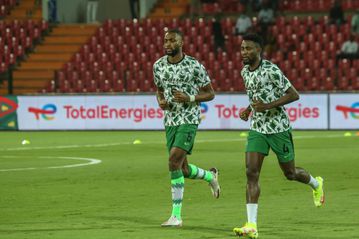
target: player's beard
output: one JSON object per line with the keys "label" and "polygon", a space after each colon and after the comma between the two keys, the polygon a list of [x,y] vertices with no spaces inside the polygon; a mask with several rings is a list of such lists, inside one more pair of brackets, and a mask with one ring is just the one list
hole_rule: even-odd
{"label": "player's beard", "polygon": [[177,47],[175,48],[170,52],[167,52],[166,50],[166,55],[173,57],[177,55],[179,51],[179,48]]}
{"label": "player's beard", "polygon": [[251,64],[255,63],[255,59],[247,58],[246,62],[244,59],[242,60],[244,65],[253,65]]}

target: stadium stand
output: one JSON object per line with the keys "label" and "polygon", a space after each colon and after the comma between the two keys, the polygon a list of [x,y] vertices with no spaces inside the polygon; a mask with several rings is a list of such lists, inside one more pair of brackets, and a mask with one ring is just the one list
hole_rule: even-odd
{"label": "stadium stand", "polygon": [[0,19],[3,18],[10,13],[11,9],[16,5],[16,0],[0,0]]}
{"label": "stadium stand", "polygon": [[6,15],[6,20],[23,20],[31,18],[32,19],[37,21],[42,20],[42,10],[41,6],[40,1],[28,0],[23,0],[19,1],[15,0],[7,0],[10,2],[15,2],[16,6],[16,8],[14,4],[11,6],[14,6],[7,17]]}
{"label": "stadium stand", "polygon": [[206,2],[202,4],[202,12],[206,14],[212,14],[220,12],[232,13],[233,14],[240,12],[241,12],[244,10],[244,6],[238,1],[234,0],[222,0],[212,3],[208,3]]}
{"label": "stadium stand", "polygon": [[[244,90],[240,74],[242,66],[239,48],[243,37],[234,34],[235,18],[229,16],[221,18],[221,24],[225,38],[225,50],[215,51],[211,17],[194,19],[173,17],[176,13],[173,1],[163,0],[151,13],[152,18],[128,20],[107,20],[100,25],[56,25],[49,31],[46,22],[33,23],[32,29],[38,29],[36,36],[40,36],[45,30],[49,33],[39,42],[28,36],[28,41],[19,41],[21,46],[26,49],[27,44],[32,46],[33,52],[13,71],[14,85],[14,92],[19,93],[41,92],[46,93],[83,93],[106,92],[151,92],[155,90],[152,73],[152,63],[163,54],[163,34],[165,28],[180,28],[184,33],[184,52],[200,60],[206,67],[216,91],[239,92]],[[336,62],[336,55],[342,44],[350,35],[350,15],[347,22],[339,26],[329,24],[326,14],[316,18],[311,15],[301,16],[294,15],[290,17],[278,16],[275,22],[269,29],[269,34],[274,37],[275,50],[264,53],[265,58],[269,59],[279,65],[298,90],[303,91],[328,91],[359,90],[359,60],[342,59]],[[280,1],[279,8],[288,11],[299,11],[316,8],[320,11],[328,11],[331,5],[330,0],[320,0],[315,3],[311,1]],[[202,4],[203,9],[217,7],[221,11],[239,11],[244,7],[236,1],[228,0],[221,0],[211,4]],[[342,2],[345,9],[359,8],[359,1],[346,0]],[[0,41],[0,50],[14,55],[15,53],[5,49],[13,48],[9,36],[2,46]],[[181,7],[181,14],[188,10],[188,0],[178,0],[177,8]],[[14,56],[9,56],[3,62],[0,70],[4,70],[13,60]],[[5,30],[2,34],[13,29],[3,20],[0,24]],[[258,26],[257,17],[251,17],[254,27]],[[5,82],[1,88],[7,87]],[[169,13],[165,9],[172,9]],[[34,47],[33,43],[40,43]]]}
{"label": "stadium stand", "polygon": [[[286,11],[286,12],[290,11],[299,13],[301,12],[305,13],[312,12],[328,12],[332,5],[332,1],[330,0],[285,0],[279,1],[279,5],[278,7],[280,11]],[[245,7],[239,1],[233,0],[220,0],[216,1],[212,1],[212,3],[202,3],[202,9],[204,13],[210,14],[219,13],[217,12],[233,13],[242,12]],[[342,0],[343,10],[348,10],[355,9],[359,7],[359,2],[356,0]]]}
{"label": "stadium stand", "polygon": [[[44,37],[41,43],[34,47],[34,51],[29,54],[27,59],[13,72],[14,92],[29,92],[27,93],[37,92],[42,88],[54,89],[55,85],[54,80],[54,72],[69,64],[68,62],[71,58],[81,47],[87,40],[97,29],[97,25],[84,25],[80,24],[68,25],[62,24],[52,28],[50,33]],[[68,67],[68,71],[72,71],[72,68]]]}
{"label": "stadium stand", "polygon": [[[131,92],[150,91],[154,90],[151,65],[163,53],[162,46],[163,42],[162,35],[165,27],[171,28],[178,27],[184,31],[185,52],[198,58],[207,68],[217,91],[243,91],[240,76],[241,63],[240,59],[239,48],[242,37],[233,35],[235,21],[230,18],[224,18],[221,22],[226,40],[226,50],[215,53],[211,25],[211,21],[183,19],[160,20],[147,19],[143,21],[131,20],[107,20],[88,41],[57,74],[57,80],[60,87],[56,92],[118,92],[127,91]],[[304,91],[333,90],[344,90],[344,85],[336,80],[345,76],[348,83],[347,89],[359,90],[355,84],[358,75],[357,60],[353,61],[343,60],[339,61],[337,71],[335,59],[337,51],[342,43],[350,35],[350,27],[348,23],[339,27],[325,24],[326,17],[320,18],[318,22],[309,17],[302,19],[295,17],[288,19],[280,16],[270,30],[276,39],[279,49],[266,57],[277,63],[298,89]]]}
{"label": "stadium stand", "polygon": [[187,12],[188,12],[189,8],[188,0],[175,0],[177,1],[169,0],[164,0],[159,2],[154,10],[150,13],[148,17],[154,19],[170,19],[182,16],[183,15]]}
{"label": "stadium stand", "polygon": [[[28,20],[20,20],[0,21],[0,74],[6,72],[10,68],[15,68],[18,64],[21,61],[25,58],[27,53],[31,52],[33,48],[35,43],[40,40],[44,32],[46,32],[48,28],[47,22],[43,21],[35,21],[30,19]],[[7,87],[6,81],[4,87]]]}

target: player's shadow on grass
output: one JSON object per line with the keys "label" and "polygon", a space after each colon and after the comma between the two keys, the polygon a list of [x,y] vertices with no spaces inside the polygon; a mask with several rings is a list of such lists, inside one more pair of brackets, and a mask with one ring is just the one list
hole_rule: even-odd
{"label": "player's shadow on grass", "polygon": [[[132,223],[141,225],[142,229],[143,227],[150,228],[160,228],[161,221],[150,219],[152,218],[138,217],[123,216],[115,217],[108,216],[104,217],[99,217],[103,220],[107,220],[116,221],[119,223],[121,222],[128,223]],[[225,234],[222,236],[227,236],[227,235],[231,234],[232,228],[227,228],[224,226],[219,225],[207,226],[192,226],[187,224],[182,227],[177,229],[181,230],[190,231],[202,231],[208,233],[212,233],[218,236],[218,232],[222,232]],[[162,228],[165,229],[175,229],[177,228],[173,228],[169,227],[170,228]]]}

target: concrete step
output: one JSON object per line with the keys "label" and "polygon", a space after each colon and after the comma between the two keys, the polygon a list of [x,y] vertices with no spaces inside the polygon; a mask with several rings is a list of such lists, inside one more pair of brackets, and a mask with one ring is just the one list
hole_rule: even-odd
{"label": "concrete step", "polygon": [[40,89],[44,87],[48,81],[49,80],[43,79],[38,79],[34,78],[32,79],[14,79],[13,82],[13,87],[17,89],[20,88],[28,88],[30,89],[35,88]]}
{"label": "concrete step", "polygon": [[13,79],[33,79],[33,78],[37,79],[41,79],[50,80],[54,78],[54,71],[50,70],[16,70],[14,71],[13,72]]}
{"label": "concrete step", "polygon": [[75,45],[64,44],[62,45],[40,45],[36,47],[34,51],[37,53],[73,53],[78,51],[82,45],[81,44]]}
{"label": "concrete step", "polygon": [[86,43],[89,37],[87,36],[49,36],[45,38],[42,44],[78,44],[82,44]]}
{"label": "concrete step", "polygon": [[89,36],[94,34],[100,25],[61,25],[63,26],[55,27],[51,33],[52,36],[66,36],[70,35],[75,36]]}
{"label": "concrete step", "polygon": [[66,62],[70,60],[73,54],[71,53],[33,53],[28,57],[27,61],[59,61],[63,62],[66,61]]}
{"label": "concrete step", "polygon": [[21,63],[21,66],[20,66],[22,70],[57,70],[61,69],[64,63],[62,62],[51,62],[43,61],[45,62],[38,61],[36,62],[25,62]]}
{"label": "concrete step", "polygon": [[13,93],[13,94],[18,95],[34,94],[39,92],[40,91],[39,88],[14,88]]}

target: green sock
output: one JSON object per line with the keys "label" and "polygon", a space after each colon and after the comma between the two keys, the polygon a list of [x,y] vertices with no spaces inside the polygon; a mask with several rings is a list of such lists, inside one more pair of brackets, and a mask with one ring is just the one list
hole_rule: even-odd
{"label": "green sock", "polygon": [[181,210],[183,197],[184,189],[184,178],[182,170],[177,170],[175,171],[171,171],[171,182],[172,202],[172,216],[175,216],[179,219],[181,219]]}
{"label": "green sock", "polygon": [[193,179],[202,179],[206,181],[207,182],[211,182],[213,178],[213,174],[209,171],[202,169],[192,164],[189,164],[188,170],[189,168],[189,174],[188,178]]}

